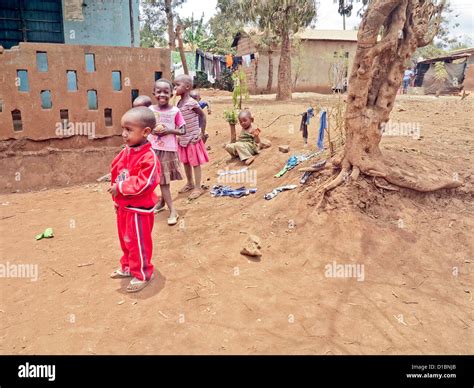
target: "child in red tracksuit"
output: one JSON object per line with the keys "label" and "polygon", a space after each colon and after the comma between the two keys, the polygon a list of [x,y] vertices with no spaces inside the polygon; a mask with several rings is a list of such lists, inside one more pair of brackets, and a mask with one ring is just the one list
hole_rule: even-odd
{"label": "child in red tracksuit", "polygon": [[136,107],[125,113],[121,120],[122,133],[126,146],[113,160],[111,168],[111,179],[112,185],[108,191],[112,194],[116,209],[118,232],[123,255],[120,261],[122,266],[111,274],[111,278],[123,278],[132,277],[127,289],[128,292],[137,292],[144,288],[153,277],[153,267],[151,263],[152,251],[152,232],[154,221],[154,207],[159,199],[153,191],[159,183],[160,171],[160,164],[148,141],[147,137],[156,126],[155,116],[151,110],[145,107]]}

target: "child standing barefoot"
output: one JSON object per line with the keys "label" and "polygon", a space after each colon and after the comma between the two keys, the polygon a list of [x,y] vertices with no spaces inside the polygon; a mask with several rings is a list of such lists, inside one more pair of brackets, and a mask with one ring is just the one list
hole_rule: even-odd
{"label": "child standing barefoot", "polygon": [[170,190],[170,183],[174,180],[182,180],[182,176],[180,170],[180,163],[178,153],[178,146],[177,135],[184,135],[186,131],[184,119],[179,109],[169,104],[173,89],[171,82],[165,79],[161,79],[156,81],[153,94],[156,99],[158,104],[150,107],[157,118],[157,127],[148,138],[161,164],[160,188],[163,197],[156,207],[156,212],[163,210],[166,203],[170,212],[168,220],[168,225],[175,225],[179,217],[178,213],[174,207]]}
{"label": "child standing barefoot", "polygon": [[151,260],[153,247],[152,240],[152,231],[154,223],[154,207],[157,201],[157,195],[153,192],[157,185],[160,172],[160,164],[149,143],[147,137],[156,124],[155,116],[148,108],[140,107],[127,111],[121,120],[122,136],[126,145],[113,161],[111,168],[111,179],[112,185],[107,191],[112,194],[116,209],[118,233],[123,255],[120,261],[122,266],[111,274],[111,278],[132,278],[127,288],[127,292],[137,292],[144,288],[153,277],[153,267]]}
{"label": "child standing barefoot", "polygon": [[206,120],[206,116],[200,107],[197,101],[190,97],[190,93],[192,88],[192,79],[187,75],[181,75],[174,80],[176,93],[181,98],[177,105],[184,117],[186,124],[186,135],[180,135],[178,149],[180,159],[184,166],[187,180],[187,184],[178,192],[182,193],[192,191],[188,199],[195,199],[202,195],[201,182],[202,176],[201,165],[209,161],[203,140],[205,139]]}

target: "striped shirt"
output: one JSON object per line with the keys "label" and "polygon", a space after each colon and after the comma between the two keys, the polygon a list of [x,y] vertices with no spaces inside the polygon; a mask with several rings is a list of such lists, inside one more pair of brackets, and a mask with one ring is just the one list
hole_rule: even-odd
{"label": "striped shirt", "polygon": [[193,110],[195,107],[199,107],[199,103],[192,98],[189,97],[185,100],[181,99],[178,103],[178,107],[181,112],[186,124],[186,134],[179,136],[179,143],[182,147],[186,147],[190,142],[194,143],[198,142],[201,136],[201,131],[199,123],[199,115]]}

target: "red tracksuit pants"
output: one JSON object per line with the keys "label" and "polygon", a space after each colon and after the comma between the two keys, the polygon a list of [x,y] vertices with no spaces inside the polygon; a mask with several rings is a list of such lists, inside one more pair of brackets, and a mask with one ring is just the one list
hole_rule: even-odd
{"label": "red tracksuit pants", "polygon": [[123,208],[117,208],[117,224],[120,243],[123,255],[120,261],[123,271],[130,271],[131,275],[140,280],[149,280],[152,275],[154,267],[151,263],[152,252],[153,248],[152,239],[152,233],[154,222],[154,213],[139,213]]}

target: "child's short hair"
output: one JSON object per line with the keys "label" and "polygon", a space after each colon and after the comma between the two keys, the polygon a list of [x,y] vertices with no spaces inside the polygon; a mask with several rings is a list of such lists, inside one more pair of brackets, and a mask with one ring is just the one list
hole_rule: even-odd
{"label": "child's short hair", "polygon": [[192,87],[193,89],[193,80],[191,76],[184,74],[182,74],[175,78],[175,82],[177,80],[182,81],[189,85],[191,89]]}
{"label": "child's short hair", "polygon": [[133,102],[132,106],[134,107],[138,107],[142,106],[144,107],[148,107],[152,105],[152,101],[150,97],[145,95],[138,95]]}
{"label": "child's short hair", "polygon": [[238,116],[239,120],[240,118],[245,116],[246,117],[252,118],[252,114],[249,109],[244,109],[239,112]]}
{"label": "child's short hair", "polygon": [[150,127],[148,128],[154,129],[156,126],[156,120],[155,115],[152,110],[143,106],[135,107],[127,111],[123,116],[129,115],[133,121],[138,123],[143,128]]}
{"label": "child's short hair", "polygon": [[174,87],[173,89],[173,85],[171,81],[167,79],[161,78],[157,80],[154,85],[156,86],[159,83],[166,83],[170,86],[170,90],[172,94]]}

